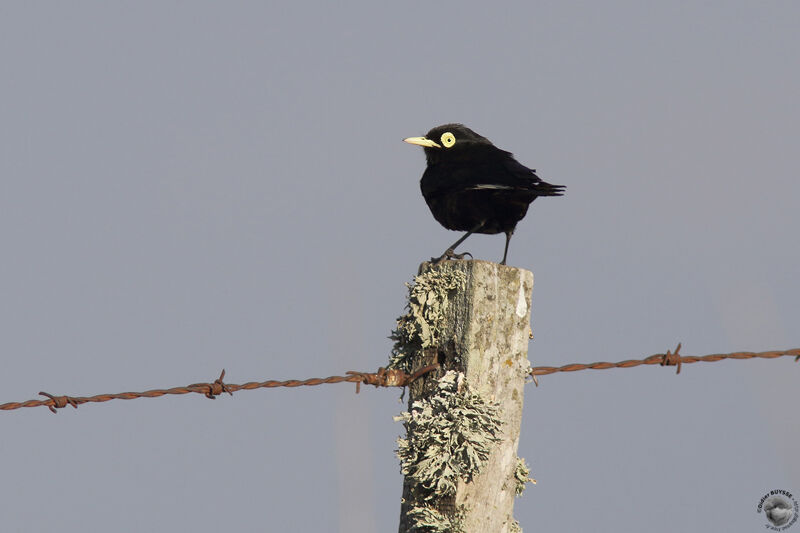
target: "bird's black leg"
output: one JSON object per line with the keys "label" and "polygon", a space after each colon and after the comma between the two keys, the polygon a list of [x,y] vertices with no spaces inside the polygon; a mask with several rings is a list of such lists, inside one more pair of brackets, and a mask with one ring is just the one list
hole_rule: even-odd
{"label": "bird's black leg", "polygon": [[431,258],[431,260],[435,265],[447,259],[462,259],[468,255],[472,258],[472,253],[466,252],[459,254],[455,254],[455,248],[468,238],[469,236],[478,231],[484,226],[484,222],[482,222],[469,231],[454,243],[438,258]]}
{"label": "bird's black leg", "polygon": [[506,265],[507,254],[510,241],[511,237],[513,234],[513,230],[505,232],[506,236],[506,240],[503,259],[502,260],[500,264],[502,265]]}

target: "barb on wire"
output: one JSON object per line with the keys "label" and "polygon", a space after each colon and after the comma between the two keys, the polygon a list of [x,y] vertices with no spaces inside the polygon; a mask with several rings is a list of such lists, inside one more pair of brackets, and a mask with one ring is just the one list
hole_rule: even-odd
{"label": "barb on wire", "polygon": [[699,362],[714,362],[726,359],[737,359],[742,360],[756,358],[772,359],[785,356],[795,356],[795,362],[800,361],[800,348],[781,351],[751,352],[737,352],[725,354],[713,354],[702,356],[686,356],[680,354],[681,344],[679,343],[673,353],[669,350],[663,354],[655,354],[640,360],[627,360],[615,363],[607,362],[599,362],[588,364],[571,364],[558,367],[545,366],[532,368],[530,374],[538,386],[536,376],[550,374],[558,372],[569,372],[592,369],[629,368],[644,365],[658,364],[662,366],[677,366],[676,374],[680,373],[682,364],[687,364]]}
{"label": "barb on wire", "polygon": [[242,384],[229,384],[224,382],[225,369],[213,383],[196,383],[185,386],[166,389],[155,389],[143,392],[130,392],[98,395],[86,397],[68,396],[57,396],[44,392],[40,392],[47,400],[33,400],[0,404],[0,410],[13,410],[25,407],[47,406],[54,414],[59,409],[70,405],[75,408],[84,403],[98,403],[118,399],[154,398],[166,395],[179,395],[193,393],[202,394],[208,398],[213,399],[224,392],[232,395],[236,391],[263,388],[313,386],[324,384],[348,382],[356,384],[356,393],[360,392],[361,383],[378,387],[405,387],[421,376],[435,369],[439,365],[429,365],[410,375],[400,370],[380,368],[374,373],[348,371],[345,376],[332,376],[325,378],[313,378],[301,380],[250,382]]}

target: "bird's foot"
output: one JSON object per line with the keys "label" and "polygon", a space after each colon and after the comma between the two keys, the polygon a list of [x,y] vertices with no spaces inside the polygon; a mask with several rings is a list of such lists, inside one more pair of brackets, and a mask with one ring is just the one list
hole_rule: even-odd
{"label": "bird's foot", "polygon": [[467,256],[473,259],[472,253],[467,252],[456,254],[452,248],[446,250],[443,255],[437,258],[431,258],[431,262],[435,265],[437,265],[446,260],[451,259],[460,260]]}

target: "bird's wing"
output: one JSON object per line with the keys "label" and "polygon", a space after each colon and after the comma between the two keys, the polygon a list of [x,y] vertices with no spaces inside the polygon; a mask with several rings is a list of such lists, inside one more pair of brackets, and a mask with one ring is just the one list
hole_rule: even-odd
{"label": "bird's wing", "polygon": [[422,192],[426,197],[435,197],[441,195],[473,190],[477,191],[522,193],[522,197],[530,197],[529,201],[538,196],[558,196],[563,194],[563,186],[549,184],[541,180],[534,171],[515,160],[511,153],[492,147],[488,154],[486,151],[473,153],[473,157],[457,163],[444,163],[428,166],[421,181]]}
{"label": "bird's wing", "polygon": [[563,186],[550,184],[541,180],[534,169],[530,169],[517,161],[511,153],[499,150],[495,159],[487,163],[484,171],[478,173],[482,178],[479,183],[471,184],[468,188],[472,190],[516,190],[522,192],[528,192],[536,196],[559,196],[563,194]]}

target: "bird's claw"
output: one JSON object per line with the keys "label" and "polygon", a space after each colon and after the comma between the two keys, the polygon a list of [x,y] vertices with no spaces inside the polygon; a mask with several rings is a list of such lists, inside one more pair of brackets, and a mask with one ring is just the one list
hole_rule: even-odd
{"label": "bird's claw", "polygon": [[450,259],[461,260],[465,258],[463,257],[469,256],[470,259],[473,259],[473,255],[469,252],[464,252],[457,255],[452,248],[445,251],[443,255],[437,258],[431,258],[431,262],[435,265],[437,265],[446,260]]}

